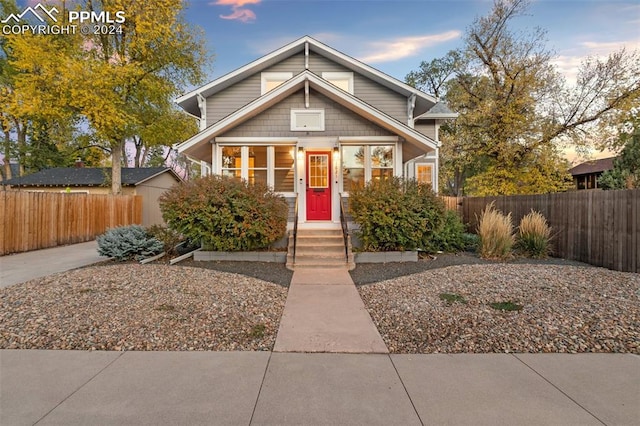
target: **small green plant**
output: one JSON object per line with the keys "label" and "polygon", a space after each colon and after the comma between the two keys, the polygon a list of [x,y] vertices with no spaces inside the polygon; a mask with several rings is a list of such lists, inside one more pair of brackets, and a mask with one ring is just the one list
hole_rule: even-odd
{"label": "small green plant", "polygon": [[160,311],[175,311],[176,309],[174,305],[166,304],[163,303],[156,307],[155,310]]}
{"label": "small green plant", "polygon": [[464,298],[464,297],[458,294],[452,293],[441,293],[440,295],[439,293],[439,298],[444,301],[448,304],[459,303],[466,304],[467,302]]}
{"label": "small green plant", "polygon": [[174,230],[165,226],[159,225],[153,225],[147,228],[147,233],[163,243],[164,247],[164,251],[169,255],[176,255],[175,247],[185,239],[181,234]]}
{"label": "small green plant", "polygon": [[246,181],[215,175],[210,175],[176,185],[160,197],[160,205],[163,216],[168,226],[191,241],[201,243],[204,249],[220,251],[244,251],[265,248],[285,235],[288,212],[288,205],[285,199],[263,184],[250,184]]}
{"label": "small green plant", "polygon": [[520,311],[523,307],[523,306],[510,301],[506,301],[508,302],[498,302],[490,303],[489,306],[496,310],[507,311]]}
{"label": "small green plant", "polygon": [[470,233],[464,233],[463,236],[463,246],[464,250],[468,251],[473,252],[477,251],[480,243],[480,240],[478,235]]}
{"label": "small green plant", "polygon": [[525,255],[535,258],[543,258],[548,256],[550,249],[550,242],[552,235],[552,229],[549,227],[545,218],[541,213],[531,210],[532,211],[523,217],[518,228],[518,237],[516,245]]}
{"label": "small green plant", "polygon": [[260,338],[264,337],[264,334],[266,330],[266,328],[264,324],[255,324],[251,329],[249,333],[249,336],[253,338]]}
{"label": "small green plant", "polygon": [[143,227],[139,225],[131,225],[109,229],[102,235],[97,238],[98,248],[98,253],[103,256],[111,257],[119,261],[134,259],[138,260],[158,254],[162,252],[164,247],[161,241],[149,235]]}
{"label": "small green plant", "polygon": [[514,241],[513,228],[511,214],[505,215],[495,208],[493,201],[485,207],[478,220],[477,232],[480,238],[479,251],[481,257],[491,259],[497,259],[504,260],[510,256]]}

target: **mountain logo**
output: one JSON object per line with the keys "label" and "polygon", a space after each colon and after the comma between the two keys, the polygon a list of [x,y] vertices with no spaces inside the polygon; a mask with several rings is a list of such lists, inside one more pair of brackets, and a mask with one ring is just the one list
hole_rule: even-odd
{"label": "mountain logo", "polygon": [[30,6],[24,9],[21,13],[17,14],[11,14],[0,22],[4,24],[8,23],[12,20],[16,23],[20,22],[25,16],[30,13],[32,15],[42,23],[47,23],[43,17],[45,15],[55,22],[57,22],[57,19],[55,15],[59,12],[57,8],[53,6],[49,9],[42,5],[38,3],[34,8]]}

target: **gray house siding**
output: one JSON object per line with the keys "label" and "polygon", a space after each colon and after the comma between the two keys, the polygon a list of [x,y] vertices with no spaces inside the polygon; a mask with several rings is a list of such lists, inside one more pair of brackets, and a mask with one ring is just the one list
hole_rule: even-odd
{"label": "gray house siding", "polygon": [[393,134],[366,120],[349,110],[315,91],[311,90],[310,95],[310,109],[325,109],[325,131],[310,132],[290,131],[291,109],[305,109],[304,92],[300,91],[221,136],[228,137],[297,137],[304,136],[308,133],[313,136],[387,136]]}
{"label": "gray house siding", "polygon": [[[256,99],[261,95],[261,71],[212,96],[207,99],[207,127],[211,125]],[[354,95],[361,100],[405,124],[407,123],[407,98],[359,74],[354,73]],[[318,54],[310,53],[309,58],[309,67],[311,71],[320,76],[325,72],[350,72],[352,71]],[[304,53],[299,53],[288,58],[275,65],[263,70],[262,72],[292,72],[294,76],[304,70]]]}
{"label": "gray house siding", "polygon": [[435,120],[432,120],[427,123],[422,122],[418,124],[415,124],[415,130],[435,140],[436,136]]}
{"label": "gray house siding", "polygon": [[211,125],[237,110],[260,96],[260,87],[261,83],[260,72],[208,98],[206,107],[207,117],[207,127]]}
{"label": "gray house siding", "polygon": [[370,105],[392,117],[404,124],[407,124],[407,98],[356,73],[354,77],[354,92],[355,96]]}

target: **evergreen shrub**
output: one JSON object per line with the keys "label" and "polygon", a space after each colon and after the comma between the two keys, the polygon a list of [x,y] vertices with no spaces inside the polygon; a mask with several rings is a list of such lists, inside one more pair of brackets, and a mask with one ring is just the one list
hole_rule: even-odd
{"label": "evergreen shrub", "polygon": [[451,210],[445,210],[441,226],[433,232],[430,237],[427,246],[423,247],[426,250],[433,252],[441,251],[444,252],[458,252],[466,249],[465,230],[464,224],[457,213]]}
{"label": "evergreen shrub", "polygon": [[192,241],[199,242],[205,250],[224,251],[248,251],[267,247],[285,235],[287,222],[288,205],[285,199],[271,190],[265,185],[260,184],[250,185],[246,181],[215,175],[210,175],[176,185],[162,195],[159,200],[163,217],[168,226]]}
{"label": "evergreen shrub", "polygon": [[140,260],[161,253],[164,247],[162,242],[148,234],[144,227],[136,225],[113,228],[108,230],[102,235],[97,238],[98,248],[98,253],[103,256],[107,256],[115,259],[121,261],[133,259]]}
{"label": "evergreen shrub", "polygon": [[404,180],[394,177],[386,180],[371,181],[363,188],[356,189],[350,193],[350,211],[353,218],[360,228],[357,234],[362,242],[364,251],[396,251],[413,250],[421,248],[431,248],[434,244],[432,240],[434,232],[440,229],[445,222],[445,208],[443,203],[431,189],[430,185],[419,183],[414,180]]}

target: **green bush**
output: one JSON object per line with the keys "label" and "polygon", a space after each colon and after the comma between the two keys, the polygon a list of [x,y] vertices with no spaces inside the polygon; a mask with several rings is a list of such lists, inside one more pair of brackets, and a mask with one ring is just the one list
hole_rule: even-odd
{"label": "green bush", "polygon": [[174,230],[165,226],[159,225],[153,225],[147,228],[147,233],[163,243],[164,247],[164,251],[169,255],[176,255],[176,246],[180,243],[184,241],[184,237],[181,234]]}
{"label": "green bush", "polygon": [[444,222],[444,205],[428,185],[419,183],[414,180],[405,181],[395,177],[387,180],[369,182],[365,187],[352,191],[350,195],[350,211],[354,220],[359,226],[357,233],[363,244],[363,249],[367,251],[377,251],[412,250],[430,246],[433,233],[440,228]]}
{"label": "green bush", "polygon": [[476,234],[468,233],[464,233],[463,236],[463,248],[464,250],[474,252],[472,251],[477,251],[480,243],[480,239],[478,235]]}
{"label": "green bush", "polygon": [[440,227],[434,231],[428,239],[428,245],[422,248],[429,251],[434,252],[440,251],[445,252],[457,252],[463,250],[465,250],[466,246],[464,237],[465,229],[464,225],[456,212],[450,210],[446,210]]}
{"label": "green bush", "polygon": [[525,255],[536,258],[543,258],[548,256],[550,250],[551,230],[544,216],[540,213],[533,210],[522,218],[518,230],[518,237],[516,245]]}
{"label": "green bush", "polygon": [[103,256],[107,256],[120,261],[134,259],[138,260],[158,254],[163,251],[163,243],[150,235],[147,232],[141,225],[132,225],[109,229],[106,233],[97,238],[98,248],[98,253]]}
{"label": "green bush", "polygon": [[286,231],[288,208],[286,200],[272,191],[265,185],[250,185],[245,181],[214,175],[192,180],[175,186],[163,194],[160,199],[160,206],[164,219],[168,226],[192,241],[200,242],[205,250],[225,251],[244,251],[265,248],[283,236]]}
{"label": "green bush", "polygon": [[478,220],[478,225],[477,232],[480,238],[479,252],[482,258],[497,259],[505,259],[511,256],[511,251],[514,241],[512,221],[510,213],[506,216],[496,209],[493,202],[485,207]]}

